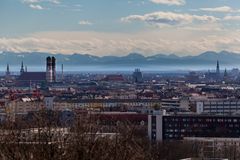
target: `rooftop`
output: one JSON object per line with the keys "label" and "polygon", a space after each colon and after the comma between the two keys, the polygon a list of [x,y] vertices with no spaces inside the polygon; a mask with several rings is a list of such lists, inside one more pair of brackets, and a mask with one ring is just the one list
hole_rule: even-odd
{"label": "rooftop", "polygon": [[45,81],[46,79],[46,72],[25,72],[23,73],[19,76],[18,81]]}

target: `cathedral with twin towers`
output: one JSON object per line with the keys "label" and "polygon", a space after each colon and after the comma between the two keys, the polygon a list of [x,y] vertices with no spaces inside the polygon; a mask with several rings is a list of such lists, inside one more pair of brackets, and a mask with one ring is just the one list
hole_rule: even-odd
{"label": "cathedral with twin towers", "polygon": [[[27,66],[24,67],[24,62],[22,61],[20,70],[20,74],[18,78],[17,79],[18,82],[23,84],[34,83],[41,83],[43,82],[52,83],[56,82],[56,58],[54,56],[50,57],[50,56],[46,58],[46,71],[44,72],[35,72],[29,71],[27,70]],[[9,64],[7,64],[6,76],[9,77],[10,75],[10,73]]]}

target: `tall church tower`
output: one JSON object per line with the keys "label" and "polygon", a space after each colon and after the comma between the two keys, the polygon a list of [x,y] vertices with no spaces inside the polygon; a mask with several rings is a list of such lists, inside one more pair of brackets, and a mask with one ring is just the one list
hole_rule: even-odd
{"label": "tall church tower", "polygon": [[10,71],[9,64],[7,64],[6,75],[6,76],[10,76]]}
{"label": "tall church tower", "polygon": [[225,69],[223,79],[225,82],[228,80],[228,75],[226,67]]}
{"label": "tall church tower", "polygon": [[54,57],[52,57],[52,81],[55,82],[56,82],[56,58]]}
{"label": "tall church tower", "polygon": [[54,57],[50,57],[50,56],[46,58],[46,78],[47,82],[53,83],[51,82],[56,82],[56,58]]}
{"label": "tall church tower", "polygon": [[219,61],[217,61],[216,74],[219,75],[220,75],[220,68]]}
{"label": "tall church tower", "polygon": [[23,60],[21,64],[20,74],[21,76],[24,72],[24,67]]}
{"label": "tall church tower", "polygon": [[53,82],[52,71],[52,61],[51,57],[47,57],[46,60],[46,78],[47,82],[51,82],[49,83]]}

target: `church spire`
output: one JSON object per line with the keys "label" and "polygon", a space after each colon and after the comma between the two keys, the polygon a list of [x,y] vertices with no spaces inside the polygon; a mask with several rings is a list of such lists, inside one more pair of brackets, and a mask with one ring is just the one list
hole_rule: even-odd
{"label": "church spire", "polygon": [[228,76],[227,69],[225,68],[223,80],[226,82],[228,80]]}
{"label": "church spire", "polygon": [[23,74],[24,72],[24,67],[23,60],[21,64],[20,74]]}
{"label": "church spire", "polygon": [[10,75],[10,71],[9,64],[7,64],[6,76],[9,76]]}
{"label": "church spire", "polygon": [[217,61],[216,74],[220,75],[218,74],[220,74],[220,67],[218,59]]}
{"label": "church spire", "polygon": [[225,67],[224,75],[225,77],[228,76],[227,73],[227,69]]}

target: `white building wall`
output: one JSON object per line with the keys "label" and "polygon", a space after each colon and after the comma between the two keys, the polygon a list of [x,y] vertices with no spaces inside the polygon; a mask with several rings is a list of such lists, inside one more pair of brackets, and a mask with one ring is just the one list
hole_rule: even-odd
{"label": "white building wall", "polygon": [[45,107],[49,110],[53,110],[54,98],[55,97],[44,97],[44,99]]}
{"label": "white building wall", "polygon": [[[154,114],[155,113],[153,113],[149,115],[148,116],[148,136],[151,141],[154,133],[156,134],[156,140],[158,141],[162,141],[163,139],[163,116],[166,115],[166,111],[165,110]],[[153,124],[154,122],[152,121],[152,117],[156,116],[154,117],[156,117],[156,129],[157,130],[153,129]]]}
{"label": "white building wall", "polygon": [[204,106],[203,102],[197,102],[196,105],[196,111],[199,115],[200,114],[204,112]]}

